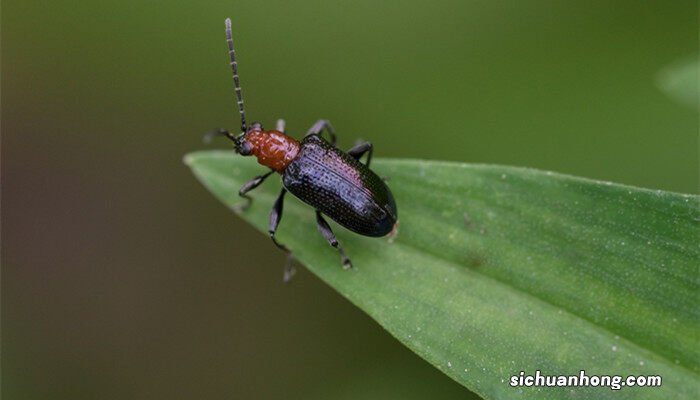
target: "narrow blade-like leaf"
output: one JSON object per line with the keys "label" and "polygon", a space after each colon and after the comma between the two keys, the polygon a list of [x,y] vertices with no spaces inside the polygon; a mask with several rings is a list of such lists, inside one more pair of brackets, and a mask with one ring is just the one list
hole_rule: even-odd
{"label": "narrow blade-like leaf", "polygon": [[[522,168],[425,161],[375,159],[374,170],[387,179],[397,201],[400,218],[399,233],[393,238],[366,238],[332,225],[356,268],[346,271],[340,267],[338,255],[317,232],[313,210],[289,195],[277,238],[292,249],[297,260],[371,316],[400,341],[448,375],[485,398],[696,398],[700,389],[698,377],[700,362],[698,288],[700,209],[697,196],[653,191]],[[254,161],[218,150],[188,154],[185,160],[200,181],[229,207],[241,201],[236,192],[247,180],[265,170]],[[605,387],[510,387],[511,375],[534,374],[537,369],[544,375],[616,375],[657,375],[662,377],[662,387],[623,387],[618,391]],[[265,233],[267,229],[267,216],[280,186],[274,179],[252,192],[255,204],[240,216]]]}

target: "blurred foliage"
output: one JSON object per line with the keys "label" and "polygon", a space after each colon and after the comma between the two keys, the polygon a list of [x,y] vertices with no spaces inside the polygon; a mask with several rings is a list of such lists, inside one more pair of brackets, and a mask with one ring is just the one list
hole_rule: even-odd
{"label": "blurred foliage", "polygon": [[682,103],[697,110],[700,93],[699,86],[700,64],[696,55],[696,57],[682,59],[675,62],[663,69],[657,76],[657,82],[660,88],[673,98]]}

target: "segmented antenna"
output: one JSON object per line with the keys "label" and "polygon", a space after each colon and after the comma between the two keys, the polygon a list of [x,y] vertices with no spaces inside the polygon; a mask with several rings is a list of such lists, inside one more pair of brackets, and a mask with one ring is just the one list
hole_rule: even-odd
{"label": "segmented antenna", "polygon": [[237,68],[237,64],[235,56],[235,51],[233,45],[231,23],[230,18],[226,18],[225,22],[226,30],[226,34],[229,51],[230,63],[232,70],[234,82],[234,86],[241,119],[241,132],[243,133],[247,132],[247,128],[245,116],[244,103],[242,98],[240,82]]}

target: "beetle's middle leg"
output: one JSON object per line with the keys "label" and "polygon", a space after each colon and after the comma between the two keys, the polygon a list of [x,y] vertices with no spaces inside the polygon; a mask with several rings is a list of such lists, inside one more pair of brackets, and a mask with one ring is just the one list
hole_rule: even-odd
{"label": "beetle's middle leg", "polygon": [[331,143],[334,147],[336,143],[336,134],[334,129],[328,120],[322,119],[316,122],[306,133],[305,137],[311,135],[320,135],[324,129],[327,130],[331,140]]}
{"label": "beetle's middle leg", "polygon": [[346,152],[353,157],[358,160],[367,152],[367,160],[365,164],[368,168],[369,167],[371,160],[373,152],[373,145],[369,142],[363,142],[365,143],[360,143],[356,145]]}
{"label": "beetle's middle leg", "polygon": [[317,226],[319,230],[322,235],[328,242],[332,246],[338,249],[341,258],[341,262],[344,269],[352,268],[352,264],[350,260],[346,255],[344,251],[338,242],[335,236],[327,222],[323,218],[320,212],[316,211]]}
{"label": "beetle's middle leg", "polygon": [[239,196],[245,198],[247,202],[241,204],[234,207],[239,211],[244,211],[248,209],[252,203],[253,200],[251,196],[247,195],[246,193],[254,189],[264,182],[265,179],[271,175],[274,171],[272,170],[267,173],[263,175],[258,176],[252,179],[242,186],[239,191]]}
{"label": "beetle's middle leg", "polygon": [[292,263],[292,253],[286,246],[278,242],[275,237],[276,231],[282,217],[284,197],[287,191],[285,188],[282,188],[278,197],[271,211],[269,219],[269,227],[268,231],[271,239],[275,245],[287,254],[287,259],[285,263],[283,279],[287,283],[295,273]]}

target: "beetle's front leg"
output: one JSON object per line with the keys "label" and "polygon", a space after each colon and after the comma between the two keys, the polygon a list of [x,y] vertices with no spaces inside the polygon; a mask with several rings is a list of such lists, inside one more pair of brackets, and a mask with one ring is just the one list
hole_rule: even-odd
{"label": "beetle's front leg", "polygon": [[269,234],[271,239],[275,245],[287,254],[287,258],[284,269],[283,279],[285,283],[289,281],[295,273],[292,263],[292,253],[286,246],[278,242],[275,237],[276,231],[282,217],[284,198],[287,190],[283,187],[271,211],[269,219]]}
{"label": "beetle's front leg", "polygon": [[242,186],[239,192],[239,196],[246,199],[245,203],[234,206],[235,209],[240,212],[247,210],[251,205],[253,200],[251,196],[247,195],[246,193],[254,189],[264,182],[265,179],[271,175],[275,171],[271,171],[263,175],[258,176],[252,179]]}
{"label": "beetle's front leg", "polygon": [[285,133],[285,126],[286,124],[284,119],[278,119],[276,122],[276,130],[280,132]]}
{"label": "beetle's front leg", "polygon": [[366,153],[368,153],[367,158],[365,165],[369,167],[371,160],[373,152],[373,145],[369,142],[363,142],[365,143],[360,143],[355,146],[346,152],[353,157],[358,160]]}
{"label": "beetle's front leg", "polygon": [[319,230],[322,235],[328,242],[332,246],[338,249],[341,258],[341,262],[344,269],[352,268],[352,264],[350,260],[346,255],[336,238],[329,225],[322,216],[320,212],[316,211],[317,226]]}
{"label": "beetle's front leg", "polygon": [[322,119],[316,122],[308,131],[305,137],[311,135],[320,135],[325,128],[330,136],[332,146],[335,146],[336,142],[336,134],[334,129],[328,120]]}

